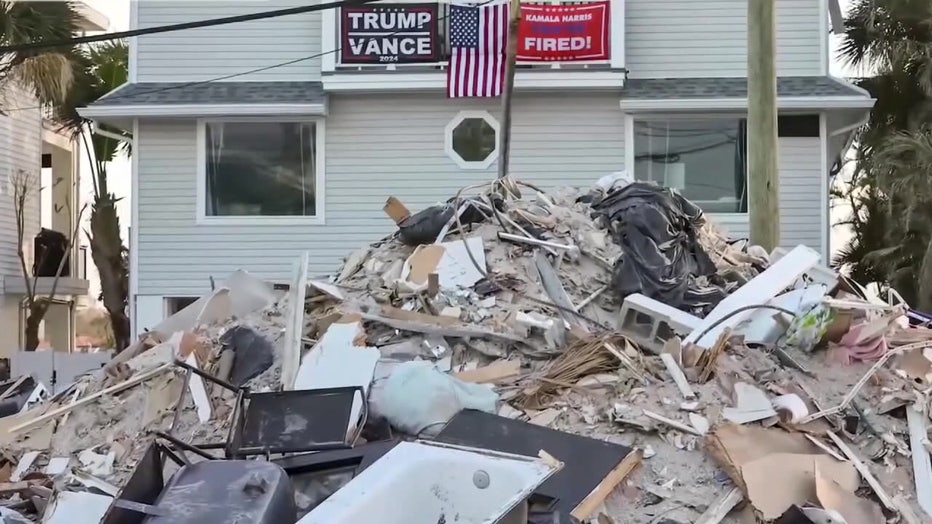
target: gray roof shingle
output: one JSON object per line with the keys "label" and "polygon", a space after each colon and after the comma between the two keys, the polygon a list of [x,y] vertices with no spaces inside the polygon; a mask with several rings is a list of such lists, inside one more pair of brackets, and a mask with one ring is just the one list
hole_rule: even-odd
{"label": "gray roof shingle", "polygon": [[214,82],[192,83],[176,82],[178,83],[139,83],[129,84],[111,94],[100,99],[89,105],[93,107],[166,105],[227,104],[307,104],[322,103],[326,99],[321,82]]}
{"label": "gray roof shingle", "polygon": [[[688,78],[666,79],[628,79],[622,91],[622,97],[629,99],[703,99],[726,98],[747,98],[747,79],[743,77],[731,77],[729,78]],[[777,83],[779,97],[814,97],[837,96],[868,97],[864,93],[829,76],[809,76],[797,77],[779,77]]]}

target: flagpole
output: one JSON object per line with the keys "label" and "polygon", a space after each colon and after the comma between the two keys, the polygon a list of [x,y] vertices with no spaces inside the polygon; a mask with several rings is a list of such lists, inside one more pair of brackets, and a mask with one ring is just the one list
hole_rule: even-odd
{"label": "flagpole", "polygon": [[500,149],[498,178],[503,178],[507,176],[509,167],[511,138],[512,104],[518,42],[518,30],[520,15],[520,0],[510,0],[510,16],[508,30],[508,38],[506,47],[505,66],[505,74],[502,98],[502,124],[500,132]]}

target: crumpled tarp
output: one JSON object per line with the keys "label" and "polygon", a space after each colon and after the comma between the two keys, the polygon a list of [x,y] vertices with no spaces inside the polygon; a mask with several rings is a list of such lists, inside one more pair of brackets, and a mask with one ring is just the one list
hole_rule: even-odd
{"label": "crumpled tarp", "polygon": [[621,187],[617,186],[603,198],[592,203],[597,216],[606,219],[616,241],[624,251],[615,264],[611,286],[621,300],[633,293],[639,293],[677,308],[706,313],[727,295],[723,287],[699,284],[697,277],[716,277],[716,266],[697,241],[697,232],[704,223],[703,213],[699,208],[675,191],[646,182],[632,182]]}

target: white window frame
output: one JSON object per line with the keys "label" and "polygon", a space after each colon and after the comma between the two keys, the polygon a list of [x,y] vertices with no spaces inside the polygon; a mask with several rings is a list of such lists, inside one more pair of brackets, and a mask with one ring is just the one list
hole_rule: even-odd
{"label": "white window frame", "polygon": [[[196,125],[197,168],[196,173],[197,184],[196,193],[196,224],[201,225],[235,225],[246,226],[269,225],[325,225],[325,131],[325,119],[318,117],[264,116],[262,117],[227,117],[198,119]],[[316,154],[315,179],[315,216],[206,216],[206,123],[239,123],[261,122],[268,123],[315,123],[315,146]]]}
{"label": "white window frame", "polygon": [[[468,110],[466,111],[461,111],[455,115],[445,127],[444,136],[444,147],[446,155],[462,169],[467,170],[484,170],[489,168],[499,157],[500,142],[499,138],[501,132],[500,125],[496,118],[487,111],[481,110]],[[468,119],[478,119],[486,121],[492,127],[495,132],[495,147],[489,156],[484,161],[466,161],[454,150],[453,143],[453,132],[459,124]]]}
{"label": "white window frame", "polygon": [[[635,178],[635,121],[682,120],[715,120],[747,118],[747,114],[739,112],[713,113],[670,113],[652,112],[650,113],[626,113],[625,118],[625,164],[626,170],[634,180]],[[704,211],[705,214],[714,218],[725,226],[744,222],[748,219],[751,203],[749,198],[748,211],[742,212],[720,213],[709,213]],[[746,178],[746,190],[750,192],[750,185],[751,181],[748,172],[748,159],[746,154],[745,174]]]}

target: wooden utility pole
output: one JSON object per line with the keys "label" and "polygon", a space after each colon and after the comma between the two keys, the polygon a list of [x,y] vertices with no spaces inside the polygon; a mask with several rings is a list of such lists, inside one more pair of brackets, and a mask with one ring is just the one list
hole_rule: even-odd
{"label": "wooden utility pole", "polygon": [[776,23],[775,0],[748,0],[748,149],[748,176],[750,231],[750,241],[770,251],[779,244],[780,235],[777,112],[776,67]]}
{"label": "wooden utility pole", "polygon": [[512,111],[512,103],[518,42],[518,31],[520,16],[520,0],[510,0],[510,15],[506,48],[505,65],[505,75],[502,96],[502,124],[499,137],[499,143],[500,149],[498,178],[505,178],[508,174],[510,155]]}

